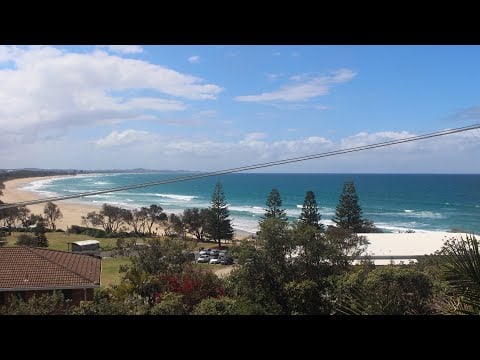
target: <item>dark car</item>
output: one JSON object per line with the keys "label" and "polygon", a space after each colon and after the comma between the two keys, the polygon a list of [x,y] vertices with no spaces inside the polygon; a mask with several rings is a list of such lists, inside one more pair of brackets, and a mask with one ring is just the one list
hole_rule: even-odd
{"label": "dark car", "polygon": [[220,260],[220,264],[225,265],[232,265],[234,261],[232,257],[222,257]]}

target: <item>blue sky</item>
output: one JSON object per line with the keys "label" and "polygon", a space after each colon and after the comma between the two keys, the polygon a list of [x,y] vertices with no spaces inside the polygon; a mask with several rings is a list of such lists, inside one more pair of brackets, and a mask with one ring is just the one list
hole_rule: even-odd
{"label": "blue sky", "polygon": [[[0,123],[3,133],[0,149],[0,168],[28,167],[97,169],[130,168],[213,170],[316,153],[389,140],[476,123],[480,121],[480,46],[157,46],[0,46]],[[396,146],[391,148],[267,169],[276,172],[386,172],[479,173],[480,131],[475,131],[424,142]]]}

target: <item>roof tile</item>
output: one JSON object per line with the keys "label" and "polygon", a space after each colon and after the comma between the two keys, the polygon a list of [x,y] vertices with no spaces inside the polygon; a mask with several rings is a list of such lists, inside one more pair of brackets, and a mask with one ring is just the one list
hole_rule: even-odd
{"label": "roof tile", "polygon": [[0,250],[0,290],[4,289],[19,288],[51,288],[93,286],[100,286],[101,259],[91,256],[61,251],[40,248],[22,247],[2,247]]}

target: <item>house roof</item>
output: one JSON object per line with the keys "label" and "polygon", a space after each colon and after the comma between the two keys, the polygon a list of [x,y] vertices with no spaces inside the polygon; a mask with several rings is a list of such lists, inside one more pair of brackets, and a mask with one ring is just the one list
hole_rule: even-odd
{"label": "house roof", "polygon": [[4,291],[14,289],[51,289],[96,287],[100,285],[101,259],[90,256],[61,251],[38,248],[24,247],[0,247],[0,291]]}

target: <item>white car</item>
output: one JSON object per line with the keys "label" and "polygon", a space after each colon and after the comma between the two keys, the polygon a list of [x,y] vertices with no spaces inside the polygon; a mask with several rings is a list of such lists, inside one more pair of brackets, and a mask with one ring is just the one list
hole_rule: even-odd
{"label": "white car", "polygon": [[210,260],[210,256],[205,254],[203,255],[199,255],[201,256],[197,259],[197,263],[208,263]]}
{"label": "white car", "polygon": [[212,264],[220,264],[221,260],[221,258],[219,257],[214,258],[210,259],[209,263]]}

